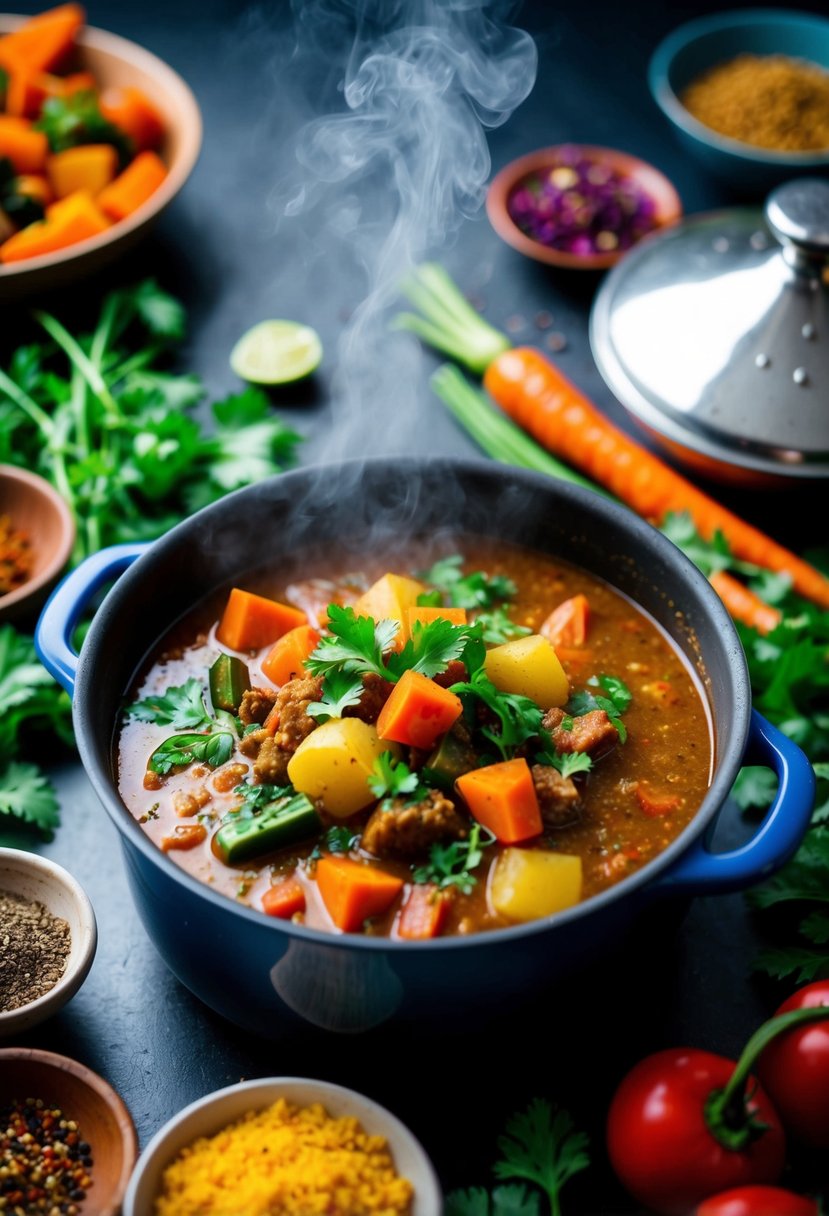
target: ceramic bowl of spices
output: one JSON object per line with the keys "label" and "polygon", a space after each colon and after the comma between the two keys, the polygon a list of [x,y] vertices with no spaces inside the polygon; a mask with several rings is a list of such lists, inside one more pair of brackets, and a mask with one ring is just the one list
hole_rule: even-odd
{"label": "ceramic bowl of spices", "polygon": [[672,124],[684,148],[701,164],[740,193],[757,196],[795,175],[829,171],[829,20],[814,13],[769,9],[717,13],[682,25],[661,42],[651,58],[648,75],[652,96]]}
{"label": "ceramic bowl of spices", "polygon": [[62,867],[40,856],[18,849],[0,848],[0,1039],[21,1033],[56,1013],[78,990],[89,972],[97,946],[97,928],[92,905],[79,883]]}
{"label": "ceramic bowl of spices", "polygon": [[[46,1051],[18,1047],[0,1049],[0,1205],[5,1213],[25,1210],[15,1204],[15,1185],[26,1184],[27,1212],[59,1212],[64,1216],[117,1216],[137,1157],[137,1138],[132,1118],[120,1097],[103,1078],[78,1061]],[[44,1186],[43,1167],[46,1162],[53,1181],[48,1191]],[[3,1165],[12,1167],[8,1174],[2,1174]],[[20,1133],[30,1137],[21,1142]]]}
{"label": "ceramic bowl of spices", "polygon": [[211,1093],[182,1110],[158,1131],[141,1155],[125,1196],[122,1216],[196,1216],[200,1211],[328,1211],[335,1189],[338,1211],[381,1211],[393,1216],[441,1216],[441,1190],[434,1170],[421,1144],[399,1119],[364,1094],[324,1081],[291,1077],[246,1081]]}
{"label": "ceramic bowl of spices", "polygon": [[0,464],[0,620],[20,621],[28,617],[33,620],[69,560],[75,540],[75,524],[72,514],[63,499],[45,479],[16,466]]}
{"label": "ceramic bowl of spices", "polygon": [[496,232],[512,247],[535,260],[565,269],[602,270],[616,264],[624,254],[644,237],[679,220],[683,207],[674,186],[656,168],[625,152],[590,145],[563,144],[534,151],[506,165],[491,182],[486,199],[487,214]]}

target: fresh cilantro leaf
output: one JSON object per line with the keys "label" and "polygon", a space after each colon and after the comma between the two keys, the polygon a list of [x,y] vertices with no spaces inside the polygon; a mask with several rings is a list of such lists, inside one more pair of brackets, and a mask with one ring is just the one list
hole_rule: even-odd
{"label": "fresh cilantro leaf", "polygon": [[415,622],[411,636],[401,651],[392,653],[387,657],[386,665],[393,678],[397,679],[407,670],[414,670],[430,678],[446,669],[451,661],[461,659],[469,669],[477,670],[484,662],[485,650],[480,634],[474,626],[453,624],[441,617],[427,623]]}
{"label": "fresh cilantro leaf", "polygon": [[573,694],[565,707],[569,716],[578,717],[595,710],[604,710],[618,733],[620,742],[624,743],[627,738],[627,732],[621,717],[631,703],[632,695],[626,685],[617,677],[606,675],[592,676],[587,685],[601,688],[609,694],[606,696],[596,695],[586,689]]}
{"label": "fresh cilantro leaf", "polygon": [[332,853],[347,853],[359,843],[360,834],[345,825],[333,825],[327,831],[324,838],[325,847]]}
{"label": "fresh cilantro leaf", "polygon": [[0,763],[16,756],[24,742],[23,735],[46,731],[54,732],[65,743],[72,744],[71,702],[69,697],[38,662],[32,639],[16,631],[10,623],[0,626]]}
{"label": "fresh cilantro leaf", "polygon": [[327,675],[332,669],[361,674],[372,672],[386,679],[390,674],[385,663],[385,652],[389,651],[400,628],[398,622],[390,620],[375,621],[370,617],[356,615],[353,608],[332,603],[328,608],[328,635],[321,638],[315,649],[306,661],[305,666],[314,675]]}
{"label": "fresh cilantro leaf", "polygon": [[152,336],[173,341],[180,341],[184,338],[186,314],[182,303],[162,289],[154,279],[147,279],[127,291],[129,303],[147,331]]}
{"label": "fresh cilantro leaf", "polygon": [[825,945],[829,943],[829,913],[816,910],[803,919],[800,925],[800,932],[810,941],[817,945]]}
{"label": "fresh cilantro leaf", "polygon": [[499,1179],[520,1178],[535,1184],[543,1191],[549,1200],[551,1211],[560,1211],[559,1196],[562,1188],[569,1179],[589,1166],[588,1139],[584,1133],[576,1131],[570,1115],[564,1109],[554,1112],[549,1103],[541,1099],[533,1099],[525,1112],[515,1114],[507,1123],[504,1135],[497,1140],[501,1158],[495,1165],[494,1172]]}
{"label": "fresh cilantro leaf", "polygon": [[497,718],[500,729],[488,725],[480,728],[482,735],[495,745],[504,760],[514,755],[516,749],[529,739],[539,736],[542,730],[543,712],[530,698],[502,692],[495,687],[482,670],[478,670],[469,681],[456,683],[450,689],[466,703],[471,699],[480,700]]}
{"label": "fresh cilantro leaf", "polygon": [[309,704],[306,711],[308,715],[322,722],[332,718],[338,718],[343,716],[345,709],[359,704],[363,691],[363,681],[361,675],[331,667],[324,678],[322,688],[322,700]]}
{"label": "fresh cilantro leaf", "polygon": [[761,570],[749,583],[750,590],[767,604],[773,606],[782,605],[791,591],[793,581],[791,575],[786,572],[775,572],[767,570]]}
{"label": "fresh cilantro leaf", "polygon": [[539,1196],[521,1185],[509,1185],[494,1188],[490,1193],[482,1188],[471,1188],[467,1190],[456,1190],[447,1194],[444,1207],[444,1216],[540,1216],[540,1203]]}
{"label": "fresh cilantro leaf", "polygon": [[829,832],[822,829],[812,829],[807,834],[797,854],[779,873],[763,884],[749,892],[747,898],[754,907],[764,909],[780,903],[800,901],[814,901],[820,903],[829,903],[829,883],[826,878],[829,871]]}
{"label": "fresh cilantro leaf", "polygon": [[775,774],[764,766],[744,766],[738,774],[737,779],[731,791],[731,797],[742,810],[757,808],[765,809],[770,805],[776,793],[778,783]]}
{"label": "fresh cilantro leaf", "polygon": [[448,600],[451,606],[471,609],[492,607],[497,601],[512,598],[516,593],[517,589],[513,581],[501,575],[491,576],[479,570],[466,575],[462,574],[463,557],[457,554],[441,559],[422,575],[423,580],[441,592]]}
{"label": "fresh cilantro leaf", "polygon": [[179,412],[193,408],[203,399],[205,391],[203,383],[198,376],[190,374],[175,375],[156,371],[143,370],[131,373],[123,380],[119,393],[119,402],[140,417],[144,410],[162,410],[161,416],[169,412]]}
{"label": "fresh cilantro leaf", "polygon": [[481,629],[483,641],[488,645],[501,645],[513,639],[529,635],[533,631],[528,627],[520,625],[510,619],[507,611],[502,605],[491,610],[478,613],[474,619],[474,623]]}
{"label": "fresh cilantro leaf", "polygon": [[61,152],[77,146],[91,144],[112,144],[118,152],[121,168],[125,167],[133,152],[132,142],[122,130],[107,120],[101,112],[96,95],[91,89],[74,93],[64,97],[50,97],[44,102],[40,116],[34,125],[36,130],[45,132],[52,153]]}
{"label": "fresh cilantro leaf", "polygon": [[758,955],[752,965],[754,970],[762,972],[777,980],[791,980],[798,984],[810,983],[817,979],[829,977],[829,953],[806,949],[801,947],[769,948]]}
{"label": "fresh cilantro leaf", "polygon": [[427,864],[413,869],[413,879],[416,884],[433,883],[442,889],[455,887],[465,894],[469,894],[477,883],[477,879],[473,872],[481,863],[484,855],[483,850],[495,841],[495,836],[476,822],[470,830],[469,838],[464,841],[455,841],[447,845],[436,842],[431,847]]}
{"label": "fresh cilantro leaf", "polygon": [[207,464],[211,482],[223,493],[272,475],[293,462],[295,449],[300,440],[299,435],[272,414],[267,396],[259,389],[250,388],[213,405],[213,415],[218,425],[214,437],[203,441],[202,458]]}
{"label": "fresh cilantro leaf", "polygon": [[546,750],[537,754],[535,758],[537,763],[549,765],[557,769],[563,777],[568,778],[580,772],[589,772],[593,766],[593,761],[589,754],[584,752],[559,753],[553,750]]}
{"label": "fresh cilantro leaf", "polygon": [[622,680],[617,677],[603,674],[592,678],[587,682],[592,686],[598,686],[606,691],[615,708],[617,715],[624,714],[628,709],[632,701],[632,693]]}
{"label": "fresh cilantro leaf", "polygon": [[[707,576],[715,572],[739,567],[732,557],[730,547],[722,531],[717,531],[709,542],[704,540],[698,532],[689,512],[669,512],[660,526],[660,531],[679,548]],[[756,571],[757,567],[752,567],[752,572]]]}
{"label": "fresh cilantro leaf", "polygon": [[53,785],[35,764],[12,761],[0,773],[0,815],[10,816],[35,826],[46,839],[51,839],[55,828],[60,824],[59,806]]}
{"label": "fresh cilantro leaf", "polygon": [[209,734],[184,733],[172,736],[159,745],[150,757],[148,766],[151,771],[164,775],[170,772],[173,767],[185,766],[197,761],[215,768],[227,762],[233,753],[236,738],[233,733],[223,730]]}
{"label": "fresh cilantro leaf", "polygon": [[375,760],[368,782],[371,791],[380,802],[380,809],[389,810],[396,799],[403,799],[405,806],[413,805],[423,800],[428,794],[428,787],[421,784],[417,773],[412,771],[404,761],[395,759],[391,752],[386,751],[380,754]]}
{"label": "fresh cilantro leaf", "polygon": [[195,730],[203,726],[210,726],[213,720],[206,708],[204,696],[204,687],[198,679],[191,677],[182,686],[171,686],[162,693],[150,696],[127,707],[126,714],[141,721],[165,725],[169,724],[181,730]]}
{"label": "fresh cilantro leaf", "polygon": [[258,812],[271,803],[280,799],[293,797],[296,792],[292,785],[282,786],[267,784],[261,784],[243,783],[235,787],[233,793],[243,800],[243,807],[248,809],[251,814]]}

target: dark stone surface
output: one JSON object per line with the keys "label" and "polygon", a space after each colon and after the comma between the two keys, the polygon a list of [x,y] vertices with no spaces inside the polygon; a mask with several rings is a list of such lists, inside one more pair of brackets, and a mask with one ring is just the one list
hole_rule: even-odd
{"label": "dark stone surface", "polygon": [[[569,1186],[565,1210],[573,1216],[625,1216],[634,1210],[610,1177],[602,1146],[603,1115],[615,1082],[640,1055],[669,1045],[693,1044],[731,1056],[781,997],[749,973],[757,938],[741,896],[699,900],[678,928],[659,915],[654,930],[544,999],[504,1016],[483,1009],[473,1025],[382,1029],[368,1040],[344,1040],[310,1032],[269,1043],[252,1040],[202,1007],[166,970],[131,909],[116,835],[78,766],[69,764],[58,773],[64,823],[55,841],[41,850],[68,867],[87,889],[97,912],[100,942],[92,972],[79,994],[57,1018],[25,1036],[24,1042],[73,1055],[108,1078],[128,1102],[143,1144],[163,1122],[191,1100],[242,1078],[295,1073],[328,1078],[365,1091],[394,1109],[421,1136],[447,1187],[489,1183],[496,1136],[508,1114],[537,1094],[563,1104],[592,1137],[595,1169]],[[225,0],[90,0],[90,21],[144,44],[179,69],[198,95],[205,122],[205,150],[190,181],[142,248],[100,280],[44,302],[79,319],[110,284],[153,273],[185,299],[190,313],[190,333],[180,365],[202,376],[213,399],[239,387],[226,359],[236,337],[264,316],[289,316],[315,325],[327,353],[313,386],[281,395],[278,409],[309,437],[303,460],[373,451],[474,452],[428,389],[427,376],[436,361],[402,337],[388,338],[386,374],[368,385],[363,415],[334,373],[349,360],[337,341],[366,288],[343,228],[326,233],[306,214],[294,226],[276,221],[285,181],[295,172],[294,136],[307,116],[339,105],[335,61],[329,51],[292,57],[289,6],[254,7]],[[567,2],[533,5],[517,18],[537,37],[541,68],[533,94],[512,119],[489,136],[494,170],[522,152],[567,139],[618,146],[654,162],[676,183],[688,212],[727,204],[721,188],[686,160],[646,90],[645,71],[650,51],[669,28],[714,4]],[[547,310],[567,340],[560,366],[617,421],[624,419],[591,361],[586,322],[597,278],[557,274],[504,247],[481,216],[463,223],[448,249],[434,249],[497,325],[523,317],[518,339],[536,339],[535,316]],[[793,526],[814,490],[778,497],[722,492],[743,514],[802,544],[816,538],[817,524]],[[23,307],[5,319],[4,345],[26,328]]]}

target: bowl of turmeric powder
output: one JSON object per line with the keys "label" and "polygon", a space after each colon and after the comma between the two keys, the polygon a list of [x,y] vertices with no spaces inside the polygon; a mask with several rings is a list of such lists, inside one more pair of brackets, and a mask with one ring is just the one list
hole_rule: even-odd
{"label": "bowl of turmeric powder", "polygon": [[16,466],[0,464],[0,621],[33,620],[70,558],[76,535],[74,518],[62,497],[44,478]]}
{"label": "bowl of turmeric powder", "polygon": [[805,173],[829,172],[829,20],[812,13],[769,9],[724,12],[689,22],[673,31],[658,45],[649,65],[649,85],[655,100],[671,123],[683,146],[709,171],[743,195],[759,195],[781,182]]}

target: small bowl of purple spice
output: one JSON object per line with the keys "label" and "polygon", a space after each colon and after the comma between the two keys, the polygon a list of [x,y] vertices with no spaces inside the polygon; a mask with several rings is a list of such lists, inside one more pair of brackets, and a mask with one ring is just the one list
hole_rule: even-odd
{"label": "small bowl of purple spice", "polygon": [[681,219],[682,204],[671,182],[652,165],[621,151],[588,145],[564,144],[535,151],[514,161],[499,172],[490,185],[486,203],[488,216],[497,233],[510,245],[531,258],[563,268],[598,270],[609,268],[644,237]]}

